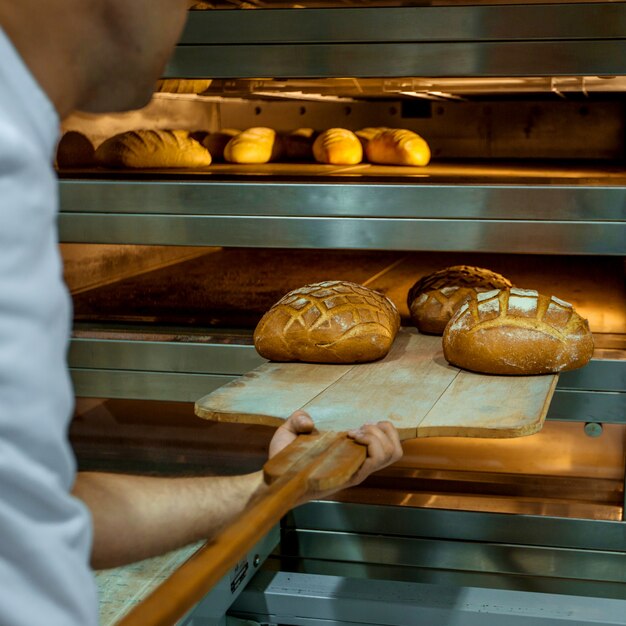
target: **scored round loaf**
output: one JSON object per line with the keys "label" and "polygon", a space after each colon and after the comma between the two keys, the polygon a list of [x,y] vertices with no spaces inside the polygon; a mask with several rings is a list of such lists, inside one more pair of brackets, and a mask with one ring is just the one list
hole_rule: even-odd
{"label": "scored round loaf", "polygon": [[227,145],[232,138],[238,135],[241,131],[237,129],[226,128],[219,131],[208,133],[202,138],[201,143],[210,153],[213,161],[224,161],[224,152]]}
{"label": "scored round loaf", "polygon": [[99,165],[114,168],[191,168],[207,166],[211,164],[211,155],[199,142],[190,137],[189,131],[183,130],[162,130],[140,130],[124,132],[109,138],[98,147],[95,156]]}
{"label": "scored round loaf", "polygon": [[331,128],[320,133],[313,144],[313,154],[316,161],[323,163],[337,165],[351,165],[361,163],[363,155],[363,150],[360,139],[350,130],[341,128]]}
{"label": "scored round loaf", "polygon": [[458,265],[445,268],[420,278],[408,292],[407,303],[412,321],[419,330],[424,333],[441,335],[450,319],[459,307],[469,298],[469,294],[496,289],[506,289],[512,287],[512,283],[502,275],[487,269],[464,265]]}
{"label": "scored round loaf", "polygon": [[593,352],[593,338],[586,319],[582,318],[570,304],[554,296],[547,296],[531,290],[513,288],[472,294],[469,301],[463,304],[447,325],[443,337],[443,351],[447,361],[461,368],[477,372],[504,375],[531,375],[560,372],[583,367],[590,359]]}
{"label": "scored round loaf", "polygon": [[357,363],[373,361],[386,356],[400,327],[400,317],[394,304],[385,296],[355,283],[340,281],[327,281],[308,285],[290,292],[267,311],[254,331],[254,344],[259,354],[265,358],[276,361],[296,361],[326,363]]}

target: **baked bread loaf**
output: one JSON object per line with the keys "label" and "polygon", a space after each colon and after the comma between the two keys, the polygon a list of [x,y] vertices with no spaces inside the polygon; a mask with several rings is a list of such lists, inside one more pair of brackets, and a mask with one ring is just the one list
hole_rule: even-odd
{"label": "baked bread loaf", "polygon": [[358,137],[352,131],[341,128],[332,128],[322,132],[316,139],[313,145],[313,152],[315,160],[321,163],[337,165],[349,165],[361,163],[363,156],[363,149]]}
{"label": "baked bread loaf", "polygon": [[75,131],[68,131],[62,136],[57,147],[56,159],[57,167],[61,169],[67,168],[92,167],[95,165],[95,150],[93,145],[89,139],[82,133]]}
{"label": "baked bread loaf", "polygon": [[365,148],[367,159],[372,163],[380,164],[424,166],[429,163],[431,154],[427,142],[417,134],[409,130],[403,129],[385,129],[375,135],[366,143]]}
{"label": "baked bread loaf", "polygon": [[160,79],[156,85],[156,91],[163,93],[190,94],[199,94],[205,92],[210,86],[213,80],[209,79]]}
{"label": "baked bread loaf", "polygon": [[226,146],[231,139],[241,133],[241,130],[226,128],[216,132],[207,133],[201,141],[202,145],[210,152],[213,161],[224,161],[224,153]]}
{"label": "baked bread loaf", "polygon": [[446,327],[443,337],[444,356],[452,364],[471,371],[503,375],[531,375],[560,372],[583,367],[590,359],[593,352],[593,338],[586,320],[579,315],[570,304],[557,298],[540,294],[536,291],[513,288],[472,294],[470,300],[462,305]]}
{"label": "baked bread loaf", "polygon": [[276,139],[276,133],[273,129],[262,127],[252,127],[240,133],[231,139],[227,144],[224,150],[224,156],[225,160],[232,163],[247,164],[259,164],[266,163],[277,158],[280,151],[279,145]]}
{"label": "baked bread loaf", "polygon": [[471,293],[510,288],[514,285],[503,276],[487,269],[462,265],[445,268],[420,278],[408,292],[407,303],[412,321],[419,330],[424,333],[441,335],[450,319],[456,311],[469,297]]}
{"label": "baked bread loaf", "polygon": [[211,164],[211,155],[200,143],[190,137],[188,131],[180,130],[136,130],[122,133],[109,138],[98,147],[95,154],[97,163],[102,166],[114,168],[189,168],[204,167]]}
{"label": "baked bread loaf", "polygon": [[372,139],[382,132],[390,129],[386,127],[367,127],[354,132],[360,140],[364,150],[367,143]]}
{"label": "baked bread loaf", "polygon": [[339,281],[329,281],[308,285],[290,292],[268,310],[257,326],[254,333],[254,344],[259,354],[268,359],[278,361],[297,361],[327,363],[358,363],[376,360],[387,354],[400,327],[400,317],[394,304],[385,296],[355,283]]}
{"label": "baked bread loaf", "polygon": [[288,133],[282,133],[280,137],[282,150],[282,158],[291,161],[313,161],[313,144],[318,134],[311,128],[300,128]]}

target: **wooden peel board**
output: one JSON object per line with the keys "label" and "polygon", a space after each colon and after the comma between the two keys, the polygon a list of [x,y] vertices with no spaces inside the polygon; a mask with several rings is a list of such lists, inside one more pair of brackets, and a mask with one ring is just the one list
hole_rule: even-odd
{"label": "wooden peel board", "polygon": [[319,431],[343,431],[357,428],[366,423],[389,420],[396,426],[402,440],[418,437],[449,436],[478,437],[514,437],[532,434],[541,428],[558,379],[558,375],[526,376],[497,376],[477,374],[461,370],[448,364],[443,357],[441,337],[423,335],[414,330],[402,329],[398,334],[389,354],[382,360],[368,364],[340,365],[268,362],[196,402],[196,415],[211,420],[252,423],[278,426],[298,408],[309,412]]}

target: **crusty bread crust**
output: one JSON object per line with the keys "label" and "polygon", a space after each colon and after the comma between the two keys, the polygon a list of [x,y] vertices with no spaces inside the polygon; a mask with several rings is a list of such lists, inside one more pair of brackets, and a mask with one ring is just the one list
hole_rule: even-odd
{"label": "crusty bread crust", "polygon": [[341,281],[327,281],[305,286],[288,293],[264,315],[254,332],[255,347],[261,356],[274,361],[296,361],[326,363],[356,363],[372,361],[384,357],[389,351],[400,325],[400,317],[394,304],[386,297],[358,284]]}
{"label": "crusty bread crust", "polygon": [[470,294],[482,291],[487,291],[497,288],[503,289],[513,287],[512,283],[505,277],[490,270],[482,268],[464,265],[458,265],[445,268],[420,278],[408,292],[407,303],[412,321],[422,333],[442,335],[448,322],[459,307],[469,298]]}
{"label": "crusty bread crust", "polygon": [[184,130],[137,130],[121,133],[108,139],[100,145],[96,151],[96,160],[100,166],[115,168],[191,168],[207,166],[211,164],[211,155],[199,142],[189,136],[189,132]]}
{"label": "crusty bread crust", "polygon": [[579,315],[570,304],[555,297],[539,294],[535,291],[514,288],[472,294],[469,301],[462,305],[446,327],[443,337],[444,356],[452,364],[465,369],[482,373],[512,375],[529,375],[561,372],[582,367],[590,360],[593,352],[593,338],[586,320]]}
{"label": "crusty bread crust", "polygon": [[313,152],[315,160],[321,163],[340,165],[351,165],[361,163],[363,155],[363,149],[360,141],[356,135],[351,131],[343,128],[332,128],[322,132],[316,139],[313,145]]}

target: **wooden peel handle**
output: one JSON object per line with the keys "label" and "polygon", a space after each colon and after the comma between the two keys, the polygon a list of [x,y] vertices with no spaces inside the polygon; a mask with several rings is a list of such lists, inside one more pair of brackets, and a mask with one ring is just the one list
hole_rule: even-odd
{"label": "wooden peel handle", "polygon": [[170,626],[182,617],[265,535],[292,508],[309,496],[345,485],[365,460],[366,448],[347,438],[346,433],[324,433],[301,436],[264,465],[267,490],[258,498],[216,538],[210,541],[179,568],[144,600],[118,622],[119,626]]}

